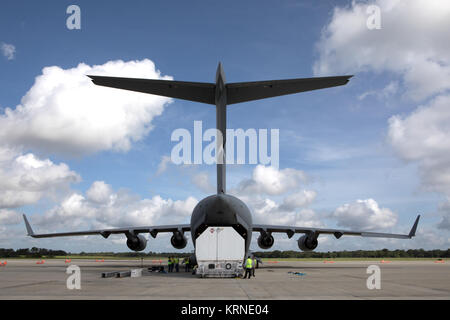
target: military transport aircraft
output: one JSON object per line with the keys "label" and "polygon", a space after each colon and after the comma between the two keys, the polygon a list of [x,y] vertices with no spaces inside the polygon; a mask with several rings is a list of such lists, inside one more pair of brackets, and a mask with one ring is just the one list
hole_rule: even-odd
{"label": "military transport aircraft", "polygon": [[154,238],[160,233],[172,233],[171,244],[177,249],[183,249],[187,244],[187,239],[183,233],[190,231],[194,248],[197,238],[209,227],[231,227],[245,239],[245,256],[248,252],[253,232],[260,232],[257,243],[261,249],[269,249],[274,243],[273,233],[286,233],[290,239],[296,233],[303,234],[298,240],[298,247],[303,251],[311,251],[317,247],[319,234],[332,234],[338,239],[345,235],[368,237],[411,239],[415,235],[420,216],[417,217],[409,234],[396,234],[306,227],[253,224],[251,212],[243,201],[226,193],[226,167],[225,158],[227,105],[290,94],[344,85],[348,82],[352,76],[323,77],[265,81],[233,83],[226,83],[222,64],[218,64],[215,83],[184,82],[178,81],[126,78],[99,76],[89,76],[96,85],[134,91],[209,104],[216,106],[216,124],[218,132],[222,134],[222,139],[217,139],[217,193],[203,199],[197,204],[192,213],[190,224],[186,224],[155,226],[137,226],[118,228],[45,234],[35,234],[24,214],[24,220],[28,235],[34,238],[92,235],[100,235],[107,239],[112,234],[125,234],[128,248],[135,251],[141,251],[146,248],[147,240],[142,234],[148,233]]}

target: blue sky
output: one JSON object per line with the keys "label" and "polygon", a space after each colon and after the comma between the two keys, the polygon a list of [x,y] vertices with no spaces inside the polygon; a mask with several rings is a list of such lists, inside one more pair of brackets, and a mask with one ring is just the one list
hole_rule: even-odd
{"label": "blue sky", "polygon": [[[131,78],[146,68],[145,58],[154,63],[154,71],[177,80],[213,82],[218,61],[223,63],[228,82],[234,82],[349,74],[355,75],[346,86],[229,106],[228,128],[280,129],[280,170],[285,173],[274,177],[283,183],[287,168],[304,173],[308,179],[294,182],[292,189],[271,191],[264,189],[268,180],[258,180],[255,165],[229,166],[228,173],[229,191],[241,194],[261,223],[281,222],[310,225],[375,228],[380,231],[406,232],[419,212],[423,215],[419,239],[409,242],[350,239],[340,240],[326,239],[318,250],[369,248],[448,248],[450,236],[449,200],[450,190],[446,172],[450,169],[447,143],[429,145],[427,141],[448,137],[448,127],[429,115],[446,104],[449,84],[420,82],[414,68],[433,70],[444,79],[448,74],[448,50],[439,39],[449,39],[444,20],[434,19],[434,4],[426,10],[419,9],[427,3],[418,0],[407,6],[403,0],[393,7],[385,1],[245,1],[218,2],[204,1],[133,1],[127,3],[104,1],[2,1],[0,13],[0,43],[15,46],[14,58],[0,57],[0,132],[0,147],[12,154],[0,167],[3,179],[33,174],[44,181],[37,190],[20,183],[30,200],[0,203],[0,228],[5,236],[0,238],[0,247],[17,247],[35,246],[60,248],[70,251],[127,250],[124,240],[72,239],[68,242],[38,241],[25,238],[19,212],[29,213],[38,230],[56,231],[134,223],[188,223],[192,205],[215,190],[215,167],[206,165],[184,167],[171,164],[159,172],[163,157],[169,155],[175,143],[169,140],[174,129],[185,128],[193,132],[194,120],[202,120],[204,129],[215,126],[214,106],[178,100],[159,102],[160,113],[139,124],[153,128],[142,133],[142,126],[129,130],[130,135],[140,132],[127,148],[120,150],[110,145],[96,145],[97,137],[117,134],[85,127],[97,133],[90,143],[82,144],[56,131],[54,136],[36,135],[32,129],[43,124],[41,116],[48,115],[46,121],[66,123],[69,105],[57,97],[57,89],[45,91],[46,85],[56,78],[43,77],[39,88],[36,81],[46,67],[56,66],[65,72],[83,63],[91,67],[112,61],[139,62]],[[23,172],[15,166],[19,157],[31,154],[39,161],[51,160],[48,170],[58,169],[57,178],[39,168]],[[382,30],[368,30],[364,24],[353,23],[368,17],[364,9],[369,3],[381,7]],[[288,196],[305,190],[315,192],[311,199],[285,212],[278,207]],[[81,30],[68,30],[66,9],[73,3],[81,8]],[[418,45],[408,41],[411,16],[430,21],[430,25],[419,27]],[[166,237],[151,241],[149,250],[171,250]],[[296,243],[280,236],[277,249],[296,249]],[[424,127],[436,129],[420,131],[414,124],[423,109],[429,110],[424,117]],[[260,193],[251,194],[239,183],[250,180],[259,187]],[[5,199],[17,190],[18,186],[4,183],[0,190]],[[399,138],[393,122],[396,115],[407,134]],[[118,202],[109,204],[93,200],[99,192]],[[430,34],[437,38],[426,45],[433,50],[424,50],[420,40]],[[39,110],[32,108],[43,95],[52,106],[41,105]],[[123,93],[138,104],[142,102],[139,93]],[[448,14],[446,3],[441,1],[443,15]],[[102,121],[109,122],[110,113],[105,111]],[[427,65],[431,61],[440,61],[439,67]],[[124,107],[115,101],[110,109]],[[62,121],[58,109],[67,113]],[[367,199],[373,199],[378,206],[373,207]],[[424,152],[410,152],[411,146]],[[106,219],[112,215],[118,218],[111,222]],[[443,179],[436,178],[436,172],[441,172]],[[19,117],[18,104],[24,107]],[[32,87],[37,89],[24,98]],[[438,166],[431,159],[440,159]]]}

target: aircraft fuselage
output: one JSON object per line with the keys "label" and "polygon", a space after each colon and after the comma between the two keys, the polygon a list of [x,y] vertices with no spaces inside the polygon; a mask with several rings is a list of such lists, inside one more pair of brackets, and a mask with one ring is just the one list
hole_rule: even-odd
{"label": "aircraft fuselage", "polygon": [[191,234],[194,247],[196,238],[209,227],[213,227],[218,226],[222,227],[231,226],[245,239],[246,248],[246,252],[248,252],[252,234],[252,217],[250,211],[244,202],[233,196],[226,194],[226,162],[225,148],[226,142],[226,114],[227,102],[226,81],[223,66],[219,64],[216,74],[216,91],[215,95],[216,111],[216,127],[220,134],[222,139],[217,139],[217,194],[207,197],[200,201],[194,209],[191,218]]}
{"label": "aircraft fuselage", "polygon": [[192,241],[195,247],[195,239],[209,227],[222,226],[220,227],[231,226],[245,239],[246,254],[247,253],[250,245],[252,234],[252,216],[250,211],[244,202],[237,198],[228,194],[216,194],[205,198],[198,203],[194,209],[191,218],[191,231]]}

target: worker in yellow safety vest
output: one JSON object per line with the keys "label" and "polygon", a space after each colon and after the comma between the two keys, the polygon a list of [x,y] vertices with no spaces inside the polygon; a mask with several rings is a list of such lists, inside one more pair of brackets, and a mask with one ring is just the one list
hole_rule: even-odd
{"label": "worker in yellow safety vest", "polygon": [[248,274],[248,279],[250,279],[252,273],[252,269],[253,261],[250,256],[248,256],[245,265],[245,269],[244,280]]}
{"label": "worker in yellow safety vest", "polygon": [[183,259],[183,263],[185,267],[185,272],[189,272],[190,270],[189,259],[190,258],[186,257]]}

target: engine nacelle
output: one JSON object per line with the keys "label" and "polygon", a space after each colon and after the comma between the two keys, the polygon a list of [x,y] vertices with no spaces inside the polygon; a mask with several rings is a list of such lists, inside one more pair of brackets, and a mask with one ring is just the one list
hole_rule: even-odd
{"label": "engine nacelle", "polygon": [[310,237],[306,235],[304,235],[298,239],[298,246],[300,250],[305,251],[310,251],[314,250],[317,246],[318,245],[318,241],[317,238]]}
{"label": "engine nacelle", "polygon": [[268,249],[272,247],[274,243],[274,239],[272,235],[270,234],[264,234],[266,235],[261,234],[258,238],[257,242],[259,247],[262,249]]}
{"label": "engine nacelle", "polygon": [[187,240],[185,236],[181,233],[179,232],[175,232],[171,238],[171,243],[173,247],[177,249],[181,249],[185,248],[187,244]]}
{"label": "engine nacelle", "polygon": [[141,251],[145,249],[147,244],[147,239],[142,235],[138,235],[136,236],[131,236],[127,237],[127,245],[130,250],[137,251]]}

